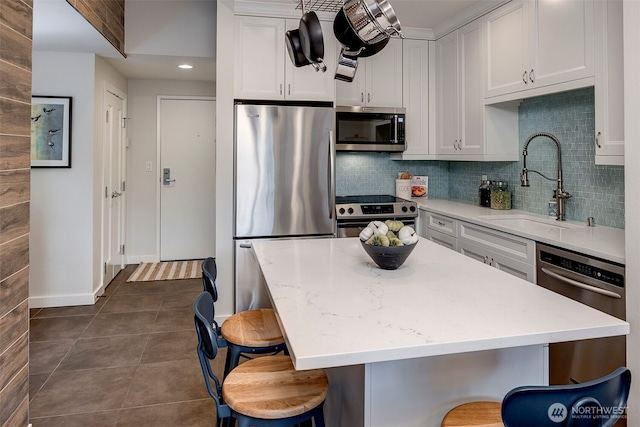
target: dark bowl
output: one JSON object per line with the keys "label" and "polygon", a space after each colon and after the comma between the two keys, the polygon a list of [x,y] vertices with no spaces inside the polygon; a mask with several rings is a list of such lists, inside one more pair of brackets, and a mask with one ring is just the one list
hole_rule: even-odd
{"label": "dark bowl", "polygon": [[398,268],[402,265],[413,250],[417,243],[409,245],[399,246],[377,246],[366,244],[364,241],[360,241],[364,249],[371,258],[380,268],[388,270],[393,270]]}

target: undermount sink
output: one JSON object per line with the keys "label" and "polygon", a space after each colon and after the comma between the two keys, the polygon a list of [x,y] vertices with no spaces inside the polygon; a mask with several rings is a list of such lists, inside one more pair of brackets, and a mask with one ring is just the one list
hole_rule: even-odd
{"label": "undermount sink", "polygon": [[482,216],[483,219],[493,223],[499,224],[505,227],[527,230],[533,231],[552,230],[575,229],[583,228],[584,226],[577,224],[560,221],[538,217],[517,214],[513,215],[492,215]]}

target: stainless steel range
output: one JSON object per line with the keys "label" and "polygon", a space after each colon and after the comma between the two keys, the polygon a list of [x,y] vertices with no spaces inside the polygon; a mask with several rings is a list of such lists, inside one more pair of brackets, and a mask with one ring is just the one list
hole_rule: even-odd
{"label": "stainless steel range", "polygon": [[388,195],[361,195],[357,196],[337,196],[336,198],[337,237],[357,237],[362,229],[368,225],[370,221],[377,220],[384,221],[390,219],[394,219],[399,220],[408,225],[415,227],[415,220],[418,215],[417,203],[407,200]]}

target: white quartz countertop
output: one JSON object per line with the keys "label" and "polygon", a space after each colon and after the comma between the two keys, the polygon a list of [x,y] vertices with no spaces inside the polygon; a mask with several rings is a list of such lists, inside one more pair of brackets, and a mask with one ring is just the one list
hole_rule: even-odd
{"label": "white quartz countertop", "polygon": [[[419,208],[460,220],[473,223],[516,235],[533,240],[596,257],[621,264],[625,264],[625,250],[624,229],[620,229],[598,225],[591,227],[586,226],[586,217],[584,222],[569,221],[560,222],[547,216],[519,210],[495,210],[459,201],[443,199],[427,199],[415,198],[411,200],[418,203]],[[531,222],[507,221],[499,221],[500,217],[519,217],[534,218],[540,222],[540,228]],[[545,223],[551,226],[545,228]]]}
{"label": "white quartz countertop", "polygon": [[368,256],[357,238],[253,241],[253,248],[267,283],[267,287],[296,369],[324,368],[404,359],[628,334],[628,323],[476,261],[454,251],[446,251],[431,241],[421,238],[403,266],[396,270],[389,271],[378,268]]}

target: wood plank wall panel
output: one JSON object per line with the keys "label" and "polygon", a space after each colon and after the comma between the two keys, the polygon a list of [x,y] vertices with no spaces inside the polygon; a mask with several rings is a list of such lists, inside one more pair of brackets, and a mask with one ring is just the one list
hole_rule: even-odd
{"label": "wood plank wall panel", "polygon": [[66,0],[72,6],[91,24],[125,57],[125,32],[124,28],[125,0]]}
{"label": "wood plank wall panel", "polygon": [[0,7],[0,427],[26,426],[28,422],[28,343],[29,317],[28,302],[29,282],[29,218],[30,196],[30,115],[32,70],[32,34],[33,0],[0,0]]}

